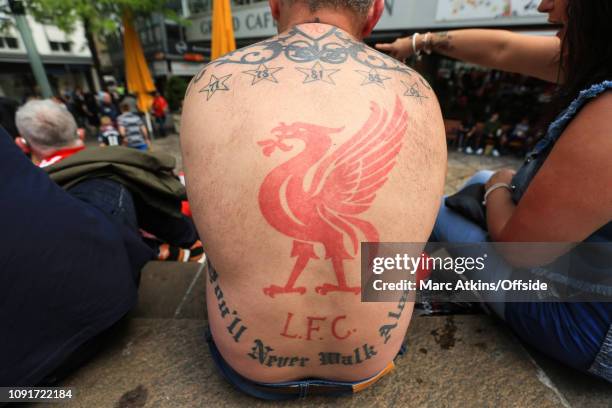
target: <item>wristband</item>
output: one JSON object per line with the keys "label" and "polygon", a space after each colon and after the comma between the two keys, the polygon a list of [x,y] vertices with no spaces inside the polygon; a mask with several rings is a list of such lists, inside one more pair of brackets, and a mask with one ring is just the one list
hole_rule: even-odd
{"label": "wristband", "polygon": [[432,51],[432,47],[431,32],[429,32],[425,34],[425,36],[422,49],[427,55],[431,55]]}
{"label": "wristband", "polygon": [[412,45],[413,53],[414,53],[416,57],[420,57],[421,53],[421,51],[419,50],[417,50],[416,43],[417,39],[420,34],[417,32],[415,32],[412,37]]}
{"label": "wristband", "polygon": [[505,183],[495,183],[490,187],[486,190],[482,203],[485,207],[487,204],[487,200],[490,194],[496,190],[502,188],[504,188],[511,192],[513,191],[515,187],[509,184]]}

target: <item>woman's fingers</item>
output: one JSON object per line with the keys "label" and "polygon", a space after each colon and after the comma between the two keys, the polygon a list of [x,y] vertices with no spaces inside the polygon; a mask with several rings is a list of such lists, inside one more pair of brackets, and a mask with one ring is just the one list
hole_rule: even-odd
{"label": "woman's fingers", "polygon": [[386,52],[391,56],[401,61],[405,61],[405,60],[412,55],[412,41],[410,36],[405,38],[400,38],[396,39],[393,43],[382,43],[376,44],[376,48],[381,51]]}
{"label": "woman's fingers", "polygon": [[391,43],[378,43],[375,45],[376,49],[377,49],[381,51],[389,51],[389,52],[393,51],[393,44]]}

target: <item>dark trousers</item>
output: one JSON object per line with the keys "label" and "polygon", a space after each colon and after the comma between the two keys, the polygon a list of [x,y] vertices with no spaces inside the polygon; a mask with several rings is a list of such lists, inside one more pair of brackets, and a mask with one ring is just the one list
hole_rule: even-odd
{"label": "dark trousers", "polygon": [[166,115],[162,115],[164,116],[155,116],[155,120],[157,127],[157,131],[160,137],[166,137],[166,131],[165,127],[166,121]]}
{"label": "dark trousers", "polygon": [[135,282],[140,282],[140,265],[155,258],[157,252],[143,241],[139,229],[138,218],[134,201],[131,193],[122,185],[114,181],[100,178],[86,180],[69,189],[68,193],[80,200],[99,209],[118,225],[121,230],[128,253]]}
{"label": "dark trousers", "polygon": [[[67,190],[71,195],[80,200],[99,209],[115,223],[119,225],[128,251],[134,280],[138,283],[140,279],[140,265],[149,260],[153,260],[156,254],[154,250],[144,243],[140,236],[138,225],[138,220],[132,195],[125,187],[115,181],[104,179],[91,179],[80,183]],[[127,320],[125,316],[107,329],[88,340],[65,359],[62,364],[44,379],[40,385],[51,385],[59,382],[88,361],[107,346],[126,325]]]}

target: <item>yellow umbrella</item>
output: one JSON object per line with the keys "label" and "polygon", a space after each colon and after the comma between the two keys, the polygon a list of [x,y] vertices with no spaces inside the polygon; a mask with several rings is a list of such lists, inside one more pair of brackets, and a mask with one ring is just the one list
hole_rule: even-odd
{"label": "yellow umbrella", "polygon": [[128,11],[123,12],[124,42],[125,65],[127,84],[128,90],[137,95],[138,101],[138,107],[141,112],[148,112],[152,104],[153,98],[150,93],[156,90],[142,49],[139,38],[132,24],[132,14]]}
{"label": "yellow umbrella", "polygon": [[232,13],[231,11],[230,0],[213,0],[212,31],[211,60],[218,58],[229,52],[235,50],[236,46],[233,28]]}

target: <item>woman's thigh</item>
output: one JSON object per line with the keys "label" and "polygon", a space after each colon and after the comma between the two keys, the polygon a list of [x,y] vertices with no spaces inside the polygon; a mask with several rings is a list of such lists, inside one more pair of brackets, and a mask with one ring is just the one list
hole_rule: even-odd
{"label": "woman's thigh", "polygon": [[[475,270],[465,273],[465,277],[473,281],[494,282],[507,279],[511,276],[512,269],[494,250],[488,243],[488,232],[476,224],[447,207],[444,203],[445,197],[442,202],[430,241],[435,242],[443,242],[453,244],[472,244],[448,248],[450,253],[454,257],[482,257],[486,252],[486,267],[482,270]],[[479,293],[482,299],[500,318],[504,319],[504,305],[505,297],[503,292],[488,291]],[[475,174],[463,187],[479,183],[486,183],[492,175],[492,171],[482,171]]]}
{"label": "woman's thigh", "polygon": [[[442,201],[432,234],[431,241],[438,242],[469,243],[486,242],[489,233],[476,224],[445,206],[445,201],[446,197],[443,197]],[[491,171],[485,170],[477,173],[466,182],[463,188],[475,184],[483,184],[487,182],[494,173]]]}

